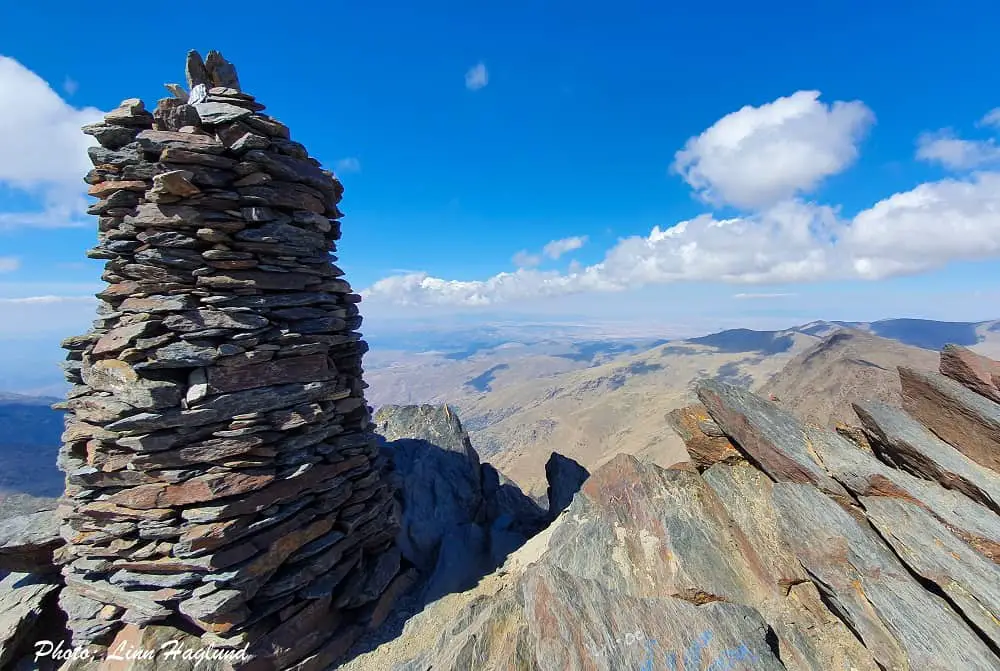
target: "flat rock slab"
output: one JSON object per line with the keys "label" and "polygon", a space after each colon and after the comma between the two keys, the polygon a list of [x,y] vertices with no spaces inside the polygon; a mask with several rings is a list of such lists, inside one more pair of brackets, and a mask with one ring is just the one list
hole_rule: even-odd
{"label": "flat rock slab", "polygon": [[58,589],[58,584],[45,578],[24,573],[11,573],[0,581],[0,668],[6,669],[16,651],[28,642],[34,626],[42,614],[46,597]]}
{"label": "flat rock slab", "polygon": [[774,630],[788,668],[818,671],[839,667],[876,670],[874,661],[848,629],[825,608],[811,584],[791,593],[788,588],[808,579],[780,536],[774,514],[766,512],[770,505],[770,481],[757,469],[717,465],[711,478],[726,495],[721,498],[695,471],[660,468],[621,454],[591,476],[572,505],[551,531],[545,563],[585,580],[592,580],[620,594],[641,597],[673,597],[699,605],[721,601],[754,608]]}
{"label": "flat rock slab", "polygon": [[766,558],[766,568],[776,584],[791,585],[809,579],[807,575],[778,528],[777,517],[772,500],[773,482],[760,471],[745,463],[741,465],[716,464],[703,473],[703,478],[723,504],[731,517],[739,526],[756,552],[758,556]]}
{"label": "flat rock slab", "polygon": [[900,367],[899,371],[901,380],[904,409],[925,426],[977,463],[1000,473],[1000,405],[953,380],[940,374]]}
{"label": "flat rock slab", "polygon": [[822,490],[845,501],[850,497],[841,485],[829,476],[814,456],[813,440],[845,440],[834,434],[818,433],[814,436],[808,434],[804,426],[790,413],[760,398],[747,390],[713,380],[701,383],[697,389],[697,395],[721,429],[765,472],[774,480],[814,484]]}
{"label": "flat rock slab", "polygon": [[1000,403],[1000,362],[981,355],[966,348],[955,345],[946,345],[941,352],[940,363],[940,373],[962,384],[971,390],[996,402]]}
{"label": "flat rock slab", "polygon": [[210,367],[207,372],[208,392],[212,394],[232,392],[274,385],[298,382],[311,382],[329,379],[333,376],[329,368],[327,358],[323,353],[309,355],[289,357],[246,367]]}
{"label": "flat rock slab", "polygon": [[913,503],[890,497],[863,497],[862,501],[868,517],[883,538],[895,551],[902,561],[921,577],[938,585],[958,609],[990,639],[995,647],[1000,648],[1000,566],[987,560],[950,532],[928,512]]}
{"label": "flat rock slab", "polygon": [[946,602],[927,591],[918,583],[873,530],[863,527],[838,505],[812,485],[779,482],[774,488],[774,500],[781,529],[801,562],[829,601],[864,642],[882,668],[892,670],[919,669],[949,671],[956,669],[1000,669],[1000,660]]}
{"label": "flat rock slab", "polygon": [[56,510],[45,510],[27,515],[12,517],[0,521],[0,571],[42,573],[56,570],[53,561],[53,552],[65,543],[59,533],[60,522]]}
{"label": "flat rock slab", "polygon": [[[675,598],[637,598],[615,593],[597,581],[583,580],[551,567],[540,566],[526,576],[522,587],[528,624],[528,639],[534,642],[535,660],[538,669],[663,669],[738,668],[742,666],[762,671],[785,669],[767,643],[767,626],[756,611],[746,606],[717,602],[700,606]],[[474,664],[463,668],[483,668]]]}
{"label": "flat rock slab", "polygon": [[1000,475],[970,459],[946,442],[936,436],[904,411],[881,403],[864,402],[854,405],[854,409],[883,461],[930,480],[936,481],[947,488],[959,491],[1000,514]]}

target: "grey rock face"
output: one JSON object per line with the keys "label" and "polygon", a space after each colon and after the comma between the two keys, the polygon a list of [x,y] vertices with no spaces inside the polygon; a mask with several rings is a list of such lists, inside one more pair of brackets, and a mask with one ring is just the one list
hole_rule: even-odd
{"label": "grey rock face", "polygon": [[33,651],[29,648],[36,633],[36,625],[42,616],[47,603],[51,607],[51,597],[58,588],[58,584],[53,580],[24,573],[13,573],[0,580],[0,668],[7,668],[16,660],[15,654],[26,654]]}
{"label": "grey rock face", "polygon": [[399,541],[405,557],[425,571],[432,569],[442,537],[450,529],[457,528],[467,523],[485,522],[479,459],[456,414],[445,406],[418,406],[387,406],[380,409],[374,418],[377,433],[386,441],[403,498],[403,517]]}
{"label": "grey rock face", "polygon": [[908,566],[923,578],[937,584],[957,608],[987,636],[995,647],[1000,643],[1000,566],[974,551],[925,510],[910,502],[890,497],[862,497],[867,516],[882,537]]}
{"label": "grey rock face", "polygon": [[719,427],[746,453],[773,479],[778,481],[805,482],[814,484],[829,494],[846,499],[848,494],[839,483],[828,475],[812,455],[810,439],[826,440],[832,434],[811,434],[789,413],[772,405],[748,391],[731,385],[710,381],[698,386],[697,394]]}
{"label": "grey rock face", "polygon": [[398,478],[402,514],[401,527],[397,542],[405,558],[419,568],[424,576],[423,599],[432,601],[448,593],[468,589],[543,526],[545,513],[513,483],[487,464],[482,464],[455,412],[447,406],[383,406],[375,415],[376,430],[384,441],[383,450],[393,465],[394,477]]}
{"label": "grey rock face", "polygon": [[938,436],[981,465],[996,471],[1000,470],[1000,404],[943,375],[904,368],[900,368],[904,409]]}
{"label": "grey rock face", "polygon": [[[693,411],[682,427],[702,461],[665,470],[620,454],[595,472],[553,524],[509,555],[502,567],[465,592],[449,594],[409,619],[399,636],[352,659],[343,669],[624,669],[894,669],[999,669],[997,615],[996,512],[959,491],[976,480],[981,493],[986,482],[979,473],[886,409],[871,413],[874,451],[800,422],[775,406],[725,384],[710,383],[700,393],[729,447],[706,450],[705,433],[688,430],[700,417]],[[891,450],[877,441],[898,442]],[[921,477],[897,469],[904,465]]]}
{"label": "grey rock face", "polygon": [[978,464],[936,436],[902,410],[881,404],[863,403],[853,406],[869,436],[870,442],[879,450],[882,460],[921,477],[936,481],[945,487],[959,491],[1000,514],[1000,475]]}
{"label": "grey rock face", "polygon": [[44,573],[57,570],[53,562],[53,552],[64,544],[59,532],[60,523],[55,510],[46,510],[31,514],[0,520],[0,571]]}
{"label": "grey rock face", "polygon": [[781,528],[805,568],[814,576],[826,596],[863,640],[883,668],[953,669],[957,668],[1000,669],[1000,660],[944,601],[928,592],[919,584],[873,531],[863,527],[835,503],[810,484],[778,483],[775,487],[775,503]]}

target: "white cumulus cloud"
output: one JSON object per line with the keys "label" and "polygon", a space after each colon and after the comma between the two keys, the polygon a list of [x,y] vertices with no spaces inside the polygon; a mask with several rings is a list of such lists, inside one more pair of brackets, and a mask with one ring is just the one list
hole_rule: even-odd
{"label": "white cumulus cloud", "polygon": [[[380,300],[403,305],[439,305],[482,306],[547,296],[589,292],[613,292],[684,281],[719,281],[737,284],[779,284],[848,279],[872,280],[933,270],[952,262],[982,259],[1000,255],[1000,173],[984,172],[965,179],[949,179],[924,184],[881,201],[850,219],[841,218],[834,208],[796,200],[784,201],[753,215],[724,219],[705,214],[666,228],[654,227],[648,235],[625,238],[608,250],[601,262],[588,266],[575,265],[566,273],[525,269],[472,281],[448,280],[421,273],[392,277],[377,282],[363,293],[368,300]],[[762,296],[746,293],[743,298]]]}
{"label": "white cumulus cloud", "polygon": [[91,166],[86,151],[95,141],[81,132],[80,126],[102,119],[102,112],[94,108],[77,108],[67,103],[40,77],[12,58],[0,56],[0,184],[26,193],[41,200],[45,208],[44,212],[0,212],[0,227],[6,228],[37,225],[48,226],[71,223],[85,207],[83,177]]}
{"label": "white cumulus cloud", "polygon": [[857,215],[852,224],[844,233],[842,242],[851,252],[854,274],[862,278],[875,279],[930,270],[954,261],[968,261],[985,259],[1000,254],[1000,172],[981,172],[964,179],[949,179],[923,184],[909,191],[892,195]]}
{"label": "white cumulus cloud", "polygon": [[487,85],[489,80],[488,71],[484,63],[480,62],[468,70],[465,75],[465,85],[467,89],[475,91],[483,88]]}
{"label": "white cumulus cloud", "polygon": [[540,253],[532,253],[526,250],[519,251],[512,257],[512,261],[516,267],[524,269],[538,267],[545,258],[557,260],[569,252],[579,249],[587,243],[589,236],[573,236],[560,239],[552,240],[545,244]]}
{"label": "white cumulus cloud", "polygon": [[981,126],[986,126],[1000,128],[1000,107],[993,109],[982,117],[978,124]]}
{"label": "white cumulus cloud", "polygon": [[585,245],[588,240],[588,236],[575,236],[551,241],[543,247],[543,253],[548,257],[552,259],[557,259],[569,252],[579,249]]}
{"label": "white cumulus cloud", "polygon": [[874,113],[860,101],[825,103],[819,101],[819,91],[800,91],[758,107],[748,106],[727,115],[699,135],[688,140],[684,148],[677,152],[672,166],[705,201],[717,205],[728,204],[747,209],[763,208],[793,196],[811,191],[825,178],[840,172],[857,160],[859,144],[874,121]]}
{"label": "white cumulus cloud", "polygon": [[990,164],[1000,163],[1000,147],[993,138],[982,140],[967,140],[957,137],[949,128],[932,133],[922,133],[917,142],[917,158],[929,162],[937,162],[954,170],[967,170]]}

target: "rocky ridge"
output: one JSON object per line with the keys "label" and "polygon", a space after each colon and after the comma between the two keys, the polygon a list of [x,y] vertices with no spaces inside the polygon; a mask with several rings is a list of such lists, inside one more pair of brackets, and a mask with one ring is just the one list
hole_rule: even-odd
{"label": "rocky ridge", "polygon": [[[951,348],[942,355],[942,372],[900,377],[903,403],[924,413],[920,420],[879,400],[856,403],[857,422],[842,433],[801,423],[779,405],[723,382],[707,381],[697,387],[701,404],[674,415],[693,454],[689,463],[666,469],[621,454],[595,472],[555,522],[508,557],[503,566],[466,592],[448,595],[408,621],[400,636],[349,662],[344,669],[641,669],[1000,669],[1000,556],[997,552],[1000,524],[994,496],[1000,475],[977,461],[986,435],[1000,451],[1000,435],[989,420],[1000,407],[991,400],[958,392],[978,389],[982,382],[948,363],[957,350]],[[951,390],[951,405],[939,406],[937,422],[920,400],[939,389]],[[925,426],[935,424],[963,430],[947,441]]]}

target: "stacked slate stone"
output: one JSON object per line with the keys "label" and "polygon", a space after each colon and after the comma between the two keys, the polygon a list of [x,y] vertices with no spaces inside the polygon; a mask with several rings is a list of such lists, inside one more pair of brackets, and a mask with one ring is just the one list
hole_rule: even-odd
{"label": "stacked slate stone", "polygon": [[69,412],[59,466],[67,473],[63,565],[66,586],[60,598],[76,643],[106,642],[123,625],[164,621],[197,633],[214,645],[249,647],[260,668],[286,668],[292,661],[343,646],[363,613],[379,610],[378,598],[400,570],[400,555],[394,544],[399,518],[385,464],[379,457],[363,392],[359,302],[331,255],[340,236],[342,186],[251,96],[241,91],[234,67],[214,51],[204,60],[192,51],[187,61],[188,94],[176,84],[151,114],[138,99],[129,100],[84,131],[100,143],[89,151],[94,167],[86,178],[99,224],[99,243],[88,256],[107,260],[97,319],[90,334],[65,340],[67,379],[74,385],[62,407]]}

